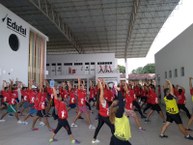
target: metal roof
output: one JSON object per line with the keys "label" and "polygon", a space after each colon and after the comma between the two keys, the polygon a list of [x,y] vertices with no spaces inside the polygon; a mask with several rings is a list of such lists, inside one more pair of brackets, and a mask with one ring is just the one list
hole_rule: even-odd
{"label": "metal roof", "polygon": [[107,52],[115,53],[116,58],[124,58],[145,57],[154,39],[164,23],[179,2],[179,0],[0,0],[1,3],[15,13],[48,36],[50,40],[48,43],[47,50],[48,54],[89,53],[109,53]]}

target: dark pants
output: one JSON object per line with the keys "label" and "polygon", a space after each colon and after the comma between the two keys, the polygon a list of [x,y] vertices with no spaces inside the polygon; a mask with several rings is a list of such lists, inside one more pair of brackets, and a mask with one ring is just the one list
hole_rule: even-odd
{"label": "dark pants", "polygon": [[186,114],[189,119],[191,118],[191,115],[185,105],[186,104],[178,104],[178,106],[179,110],[183,110]]}
{"label": "dark pants", "polygon": [[144,113],[153,106],[152,105],[152,104],[147,103],[145,109],[144,107],[143,113]]}
{"label": "dark pants", "polygon": [[58,119],[58,122],[57,127],[54,131],[55,134],[57,134],[59,130],[63,127],[65,128],[69,136],[70,135],[72,134],[71,131],[68,121],[65,119]]}
{"label": "dark pants", "polygon": [[111,138],[110,143],[110,145],[130,145],[132,144],[128,141],[124,141],[117,138],[113,135]]}
{"label": "dark pants", "polygon": [[91,107],[89,103],[86,101],[86,105],[91,112]]}
{"label": "dark pants", "polygon": [[141,116],[143,116],[143,114],[141,110],[141,108],[138,102],[135,100],[134,102],[133,100],[133,105],[134,105]]}
{"label": "dark pants", "polygon": [[109,117],[104,117],[99,114],[98,117],[98,125],[95,131],[94,136],[93,138],[96,139],[99,132],[104,123],[105,123],[110,127],[112,135],[114,132],[114,125],[112,124],[111,123],[109,119]]}

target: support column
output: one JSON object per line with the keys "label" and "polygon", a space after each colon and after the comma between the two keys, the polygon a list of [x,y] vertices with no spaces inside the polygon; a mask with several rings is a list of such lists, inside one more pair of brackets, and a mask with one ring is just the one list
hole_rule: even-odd
{"label": "support column", "polygon": [[125,80],[128,84],[128,76],[129,72],[128,71],[128,67],[127,58],[125,58]]}

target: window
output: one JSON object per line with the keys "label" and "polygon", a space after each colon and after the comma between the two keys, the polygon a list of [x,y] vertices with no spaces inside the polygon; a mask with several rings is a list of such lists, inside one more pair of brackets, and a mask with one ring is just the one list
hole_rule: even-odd
{"label": "window", "polygon": [[95,62],[91,62],[91,65],[95,65]]}
{"label": "window", "polygon": [[52,63],[52,66],[56,66],[56,63]]}
{"label": "window", "polygon": [[64,63],[64,66],[72,66],[72,63]]}
{"label": "window", "polygon": [[169,74],[169,78],[172,78],[172,71],[170,69]]}
{"label": "window", "polygon": [[185,76],[185,68],[183,67],[181,67],[181,76]]}
{"label": "window", "polygon": [[46,66],[49,66],[51,64],[46,64]]}
{"label": "window", "polygon": [[74,63],[74,65],[84,65],[81,63]]}
{"label": "window", "polygon": [[165,73],[165,79],[167,79],[167,70]]}
{"label": "window", "polygon": [[61,66],[61,63],[57,63],[57,66]]}
{"label": "window", "polygon": [[85,65],[89,65],[89,62],[86,62]]}
{"label": "window", "polygon": [[176,68],[174,71],[174,77],[178,77],[178,72]]}

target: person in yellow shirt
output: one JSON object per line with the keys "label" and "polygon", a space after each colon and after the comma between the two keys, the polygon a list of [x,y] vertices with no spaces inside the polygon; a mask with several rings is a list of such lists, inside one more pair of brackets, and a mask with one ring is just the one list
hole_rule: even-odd
{"label": "person in yellow shirt", "polygon": [[110,145],[131,145],[131,143],[129,141],[131,137],[131,133],[129,120],[124,114],[125,103],[124,103],[122,94],[119,87],[117,87],[118,95],[117,100],[113,101],[113,102],[110,107],[110,109],[109,118],[112,124],[114,124],[115,128],[115,131],[111,138]]}
{"label": "person in yellow shirt", "polygon": [[162,126],[160,136],[162,138],[166,138],[169,136],[165,135],[165,133],[166,130],[173,121],[178,125],[180,132],[184,135],[185,139],[193,140],[193,137],[187,132],[182,123],[182,122],[181,118],[179,114],[179,110],[177,104],[176,97],[174,95],[173,87],[170,81],[168,80],[166,80],[166,88],[164,90],[164,97],[165,95],[164,99],[166,106],[166,123]]}

